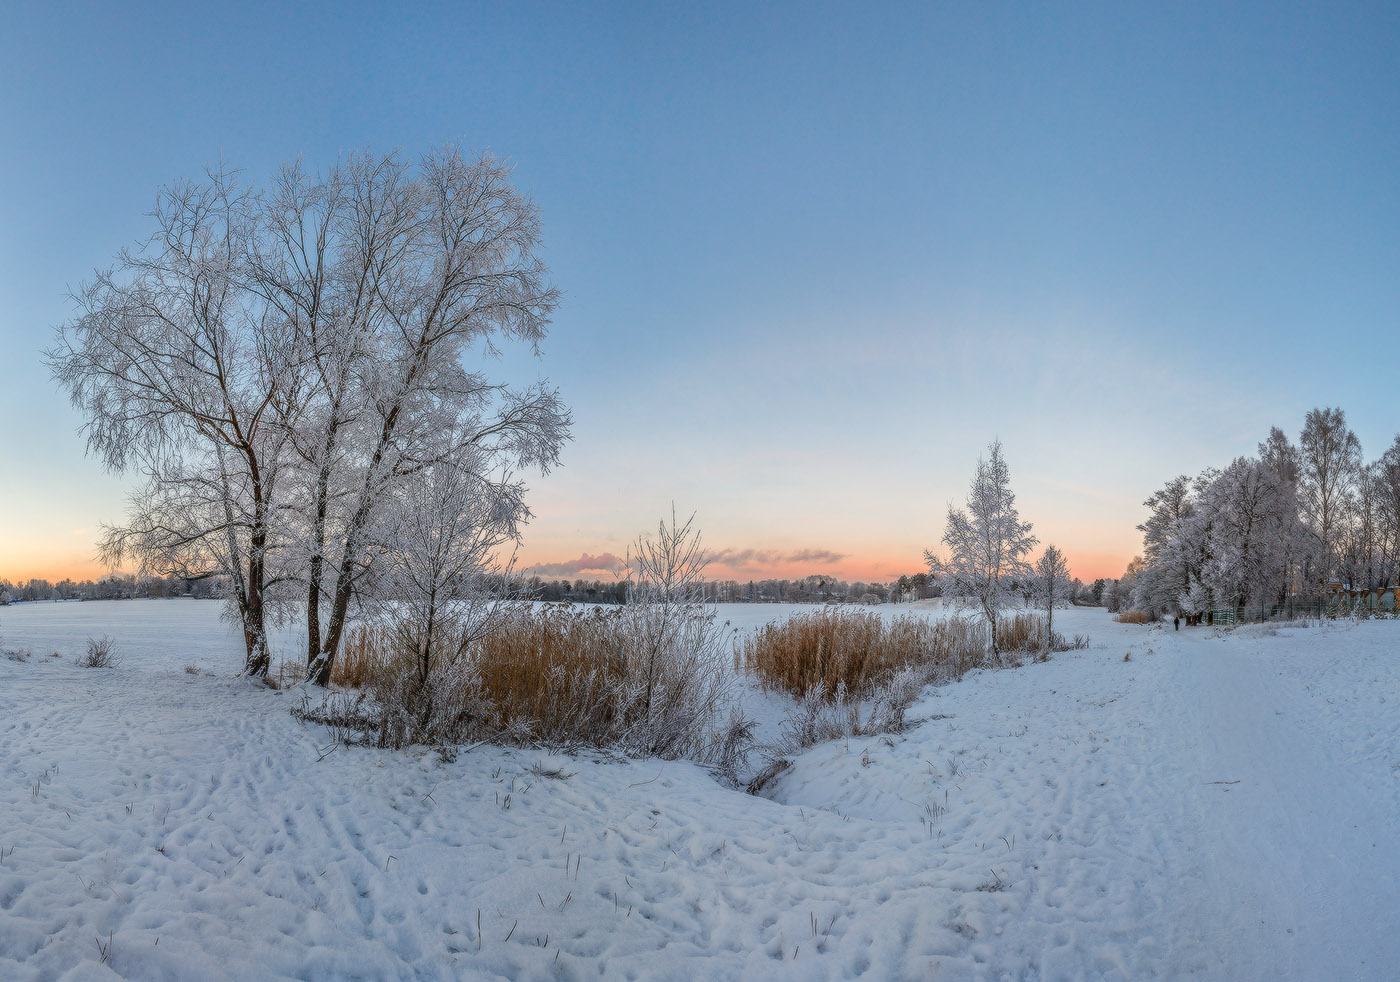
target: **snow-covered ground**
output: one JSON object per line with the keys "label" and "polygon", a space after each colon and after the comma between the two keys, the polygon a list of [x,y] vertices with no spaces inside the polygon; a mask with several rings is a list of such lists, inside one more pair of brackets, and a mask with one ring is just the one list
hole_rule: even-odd
{"label": "snow-covered ground", "polygon": [[[33,648],[29,663],[0,659],[0,978],[955,978],[1395,979],[1400,965],[1400,622],[1302,629],[1174,632],[1115,624],[1100,610],[1057,613],[1057,629],[1092,634],[1095,646],[1012,671],[980,672],[925,694],[906,733],[822,745],[801,756],[762,799],[725,789],[692,764],[549,757],[541,752],[479,747],[446,764],[435,754],[328,748],[326,731],[297,723],[286,710],[297,697],[236,680],[239,646],[210,603],[153,600],[147,603],[40,605],[0,609],[3,646]],[[114,670],[79,669],[72,661],[88,634],[116,636],[123,664]],[[752,606],[724,612],[738,628],[789,611]]]}

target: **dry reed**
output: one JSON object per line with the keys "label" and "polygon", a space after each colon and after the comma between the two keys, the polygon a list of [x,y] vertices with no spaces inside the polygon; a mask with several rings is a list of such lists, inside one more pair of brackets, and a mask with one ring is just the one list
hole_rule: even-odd
{"label": "dry reed", "polygon": [[332,685],[351,688],[362,688],[368,685],[376,673],[384,670],[387,666],[389,653],[394,649],[386,631],[378,626],[367,624],[354,624],[345,632],[336,658],[333,663],[330,681]]}
{"label": "dry reed", "polygon": [[[718,733],[714,731],[729,677],[719,653],[708,648],[710,619],[697,609],[674,607],[668,619],[645,607],[576,609],[512,607],[493,617],[463,643],[461,633],[444,632],[440,646],[430,654],[427,679],[395,626],[358,625],[349,632],[332,672],[332,684],[366,690],[379,712],[373,726],[382,745],[398,746],[416,742],[445,744],[483,740],[568,745],[616,746],[658,756],[705,756]],[[738,719],[729,727],[742,729],[745,720]]]}
{"label": "dry reed", "polygon": [[1140,611],[1125,611],[1115,616],[1114,620],[1119,623],[1134,624],[1148,624],[1154,621],[1147,613]]}
{"label": "dry reed", "polygon": [[740,648],[740,662],[767,687],[779,689],[801,700],[813,693],[828,702],[847,697],[862,698],[890,682],[901,669],[919,667],[929,679],[957,677],[983,663],[986,653],[985,630],[973,620],[958,618],[933,621],[913,615],[887,620],[874,613],[831,609],[796,615],[787,621],[765,625],[747,637]]}
{"label": "dry reed", "polygon": [[1040,651],[1046,647],[1045,631],[1046,621],[1044,617],[1034,613],[1018,613],[997,619],[997,647],[1002,651]]}

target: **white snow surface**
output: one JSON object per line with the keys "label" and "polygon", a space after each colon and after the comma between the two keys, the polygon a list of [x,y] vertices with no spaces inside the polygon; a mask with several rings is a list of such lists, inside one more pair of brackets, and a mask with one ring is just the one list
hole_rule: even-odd
{"label": "white snow surface", "polygon": [[[482,746],[445,763],[434,753],[329,747],[328,731],[288,715],[299,691],[279,693],[237,678],[239,643],[210,602],[21,605],[0,609],[1,648],[33,648],[28,663],[0,658],[0,979],[442,978],[825,979],[1017,978],[1396,979],[1400,966],[1400,622],[1225,632],[1116,625],[1099,609],[1056,612],[1057,629],[1092,634],[1095,646],[1018,669],[978,673],[926,692],[904,733],[823,744],[800,756],[763,799],[721,787],[705,769],[681,762],[611,760]],[[116,636],[122,661],[116,669],[81,669],[73,661],[88,634]],[[723,612],[740,630],[793,609],[739,606]]]}

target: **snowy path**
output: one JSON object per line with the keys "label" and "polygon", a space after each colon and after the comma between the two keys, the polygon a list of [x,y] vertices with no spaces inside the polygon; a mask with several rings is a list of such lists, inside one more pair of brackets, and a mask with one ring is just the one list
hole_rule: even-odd
{"label": "snowy path", "polygon": [[803,755],[764,800],[725,790],[689,764],[607,762],[483,748],[446,765],[431,755],[341,749],[318,761],[326,733],[289,718],[290,696],[207,675],[143,666],[133,650],[116,671],[79,670],[66,658],[0,663],[0,978],[85,978],[1017,978],[1394,979],[1400,971],[1400,855],[1400,623],[1217,638],[1203,631],[1149,632],[1080,612],[1097,646],[1015,671],[980,673],[928,694],[906,734],[822,745]]}
{"label": "snowy path", "polygon": [[[1300,652],[1277,657],[1271,639],[1238,642],[1185,645],[1178,704],[1196,709],[1182,735],[1199,734],[1183,751],[1183,759],[1196,759],[1198,773],[1222,784],[1207,785],[1198,799],[1210,897],[1205,924],[1232,925],[1231,934],[1216,930],[1214,942],[1221,970],[1233,968],[1242,952],[1258,952],[1257,977],[1322,979],[1332,977],[1395,978],[1400,972],[1400,882],[1397,877],[1400,734],[1393,705],[1399,696],[1393,665],[1377,676],[1372,666]],[[1257,910],[1257,924],[1240,916],[1240,908]],[[1346,712],[1339,705],[1350,702],[1365,712]]]}

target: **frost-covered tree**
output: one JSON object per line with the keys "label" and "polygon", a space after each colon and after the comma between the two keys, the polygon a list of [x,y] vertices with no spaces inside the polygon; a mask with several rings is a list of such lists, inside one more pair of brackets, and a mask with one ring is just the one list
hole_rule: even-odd
{"label": "frost-covered tree", "polygon": [[369,609],[392,642],[393,654],[415,668],[385,682],[384,724],[389,732],[429,732],[435,729],[454,729],[479,708],[469,694],[473,691],[471,657],[476,644],[512,610],[510,601],[499,596],[498,584],[510,574],[497,559],[499,548],[518,539],[520,526],[529,515],[523,499],[523,486],[503,474],[492,480],[483,477],[481,461],[468,458],[452,461],[438,461],[395,490],[394,499],[384,505],[379,528],[393,544],[375,570]]}
{"label": "frost-covered tree", "polygon": [[1137,527],[1145,534],[1142,572],[1134,585],[1133,606],[1155,617],[1178,609],[1177,599],[1189,588],[1191,577],[1200,573],[1194,562],[1198,551],[1190,547],[1195,511],[1192,479],[1185,474],[1173,479],[1143,503],[1150,509],[1148,520]]}
{"label": "frost-covered tree", "polygon": [[1075,589],[1066,560],[1062,552],[1053,545],[1048,545],[1035,565],[1033,581],[1034,585],[1034,599],[1037,607],[1045,608],[1047,615],[1047,647],[1053,644],[1053,609],[1068,606],[1073,598]]}
{"label": "frost-covered tree", "polygon": [[1361,447],[1358,439],[1347,426],[1344,412],[1338,408],[1316,408],[1308,412],[1300,441],[1300,474],[1299,483],[1304,511],[1318,545],[1318,562],[1317,575],[1324,586],[1333,582],[1336,561],[1338,531],[1344,520],[1355,480],[1361,464]]}
{"label": "frost-covered tree", "polygon": [[[357,296],[362,287],[374,297],[363,314],[364,329],[348,332],[362,351],[343,355],[354,363],[353,420],[344,451],[332,459],[332,486],[341,490],[321,557],[326,566],[327,613],[319,651],[309,659],[309,681],[327,683],[356,591],[385,553],[375,531],[395,486],[430,463],[477,453],[494,466],[537,467],[546,473],[556,463],[572,422],[556,391],[543,382],[518,390],[508,388],[467,359],[497,352],[499,344],[514,340],[537,351],[559,298],[538,255],[541,231],[536,207],[512,186],[508,167],[488,156],[472,159],[451,147],[425,155],[415,171],[397,157],[359,160],[344,176],[347,200],[343,252],[354,257],[355,280],[344,291]],[[332,391],[323,386],[316,399],[327,404]]]}
{"label": "frost-covered tree", "polygon": [[248,243],[257,235],[257,200],[223,170],[211,170],[203,181],[176,183],[160,192],[153,213],[156,230],[141,246],[121,251],[113,268],[100,271],[74,296],[80,316],[60,329],[47,358],[54,377],[82,413],[89,447],[113,471],[138,470],[146,481],[133,495],[127,523],[106,530],[101,552],[110,565],[132,558],[143,571],[191,578],[224,577],[232,584],[231,601],[245,640],[245,671],[264,677],[270,664],[265,617],[280,575],[274,571],[283,539],[279,508],[285,434],[275,424],[299,360],[292,337],[247,288]]}
{"label": "frost-covered tree", "polygon": [[1289,504],[1276,531],[1278,538],[1276,545],[1280,558],[1280,582],[1276,585],[1275,598],[1278,602],[1285,602],[1300,587],[1302,570],[1309,565],[1314,552],[1307,529],[1302,520],[1298,488],[1301,471],[1301,460],[1298,448],[1291,443],[1280,428],[1272,426],[1268,439],[1260,443],[1258,448],[1260,462],[1275,476]]}
{"label": "frost-covered tree", "polygon": [[534,204],[511,185],[509,167],[487,156],[472,158],[449,146],[412,163],[400,156],[353,155],[321,177],[287,166],[265,192],[241,191],[223,171],[161,193],[156,234],[144,248],[127,252],[78,296],[82,317],[61,331],[49,363],[86,417],[90,445],[113,468],[141,467],[148,481],[134,499],[130,522],[108,535],[104,551],[113,562],[130,555],[152,570],[228,578],[247,642],[249,672],[267,671],[265,610],[294,586],[305,599],[310,680],[326,683],[354,603],[373,604],[367,591],[381,570],[399,562],[400,509],[410,486],[442,465],[471,470],[480,489],[501,469],[553,466],[568,435],[570,415],[548,383],[510,389],[484,368],[506,341],[537,351],[559,298],[539,257],[540,225]]}
{"label": "frost-covered tree", "polygon": [[1033,572],[1026,557],[1038,541],[1031,533],[1032,524],[1021,522],[1015,505],[1015,494],[1010,490],[1009,469],[1002,454],[1000,440],[990,443],[987,458],[980,458],[963,510],[950,505],[942,543],[949,550],[946,562],[931,551],[924,553],[931,575],[942,581],[945,595],[965,605],[977,608],[988,621],[993,652],[997,652],[996,616],[1015,599],[1015,581],[1029,579]]}
{"label": "frost-covered tree", "polygon": [[421,682],[426,683],[435,659],[448,663],[460,660],[486,627],[497,604],[496,584],[505,573],[496,557],[500,547],[518,540],[520,528],[529,515],[523,499],[523,486],[504,475],[492,481],[467,461],[439,461],[396,490],[394,500],[385,506],[381,526],[392,538],[392,545],[376,572],[372,596],[400,651],[413,658]]}
{"label": "frost-covered tree", "polygon": [[1201,581],[1193,577],[1188,587],[1179,597],[1177,601],[1177,606],[1181,613],[1189,618],[1199,618],[1213,607],[1213,602],[1209,590],[1203,585]]}
{"label": "frost-covered tree", "polygon": [[1238,458],[1202,492],[1201,509],[1211,514],[1209,558],[1201,577],[1212,596],[1235,606],[1262,603],[1274,598],[1285,564],[1283,531],[1297,506],[1291,489],[1272,469],[1254,459]]}
{"label": "frost-covered tree", "polygon": [[1118,585],[1123,604],[1157,617],[1170,612],[1183,612],[1180,599],[1191,591],[1193,583],[1201,581],[1211,557],[1214,511],[1199,506],[1204,494],[1215,483],[1217,472],[1209,468],[1194,479],[1175,478],[1145,502],[1154,511],[1140,529],[1144,530],[1145,555],[1136,559]]}

